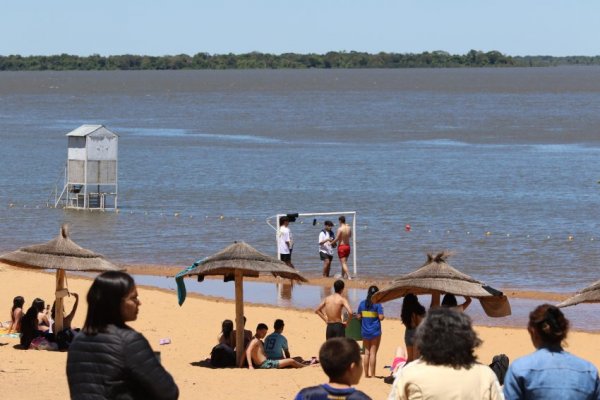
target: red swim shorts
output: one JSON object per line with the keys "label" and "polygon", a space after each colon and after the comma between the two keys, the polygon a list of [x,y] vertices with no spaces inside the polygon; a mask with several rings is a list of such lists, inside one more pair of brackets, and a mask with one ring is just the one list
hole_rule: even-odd
{"label": "red swim shorts", "polygon": [[344,244],[340,244],[338,247],[337,251],[339,259],[340,258],[347,258],[350,254],[350,249],[351,251],[350,245]]}

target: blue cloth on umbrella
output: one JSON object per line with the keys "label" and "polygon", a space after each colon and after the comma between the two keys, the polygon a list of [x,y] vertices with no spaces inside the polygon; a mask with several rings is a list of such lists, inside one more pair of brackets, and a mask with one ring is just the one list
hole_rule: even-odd
{"label": "blue cloth on umbrella", "polygon": [[180,307],[184,302],[186,298],[186,294],[187,294],[185,285],[184,280],[185,275],[186,275],[198,266],[199,260],[193,264],[185,269],[176,274],[175,278],[177,287],[178,301]]}

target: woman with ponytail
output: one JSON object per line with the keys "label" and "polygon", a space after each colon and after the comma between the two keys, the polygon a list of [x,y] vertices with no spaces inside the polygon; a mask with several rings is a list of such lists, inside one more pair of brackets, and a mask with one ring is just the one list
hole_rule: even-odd
{"label": "woman with ponytail", "polygon": [[382,332],[381,327],[381,322],[384,318],[383,307],[379,304],[373,304],[372,300],[372,296],[379,290],[377,286],[371,286],[368,290],[366,299],[361,302],[358,308],[357,317],[361,322],[361,332],[363,340],[364,349],[363,366],[366,378],[375,376],[377,352],[380,344]]}
{"label": "woman with ponytail", "polygon": [[596,367],[587,361],[570,354],[563,349],[562,344],[567,336],[569,328],[569,322],[558,307],[543,303],[530,313],[528,331],[536,351],[518,359],[509,367],[504,384],[504,395],[507,400],[518,399],[566,399],[570,400],[589,399],[600,399],[600,383]]}

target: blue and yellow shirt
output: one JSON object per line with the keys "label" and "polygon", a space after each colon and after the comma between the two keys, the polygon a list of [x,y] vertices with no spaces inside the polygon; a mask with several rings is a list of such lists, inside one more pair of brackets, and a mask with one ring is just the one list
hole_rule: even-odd
{"label": "blue and yellow shirt", "polygon": [[384,315],[383,311],[383,307],[379,304],[372,304],[368,309],[366,306],[366,300],[363,300],[360,304],[358,308],[358,312],[361,316],[361,334],[364,339],[372,339],[382,335],[381,327],[381,323],[379,319],[379,315]]}

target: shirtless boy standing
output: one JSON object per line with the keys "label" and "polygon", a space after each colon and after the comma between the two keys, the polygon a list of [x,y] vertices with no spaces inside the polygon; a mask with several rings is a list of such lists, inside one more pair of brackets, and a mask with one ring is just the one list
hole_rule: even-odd
{"label": "shirtless boy standing", "polygon": [[350,279],[347,263],[347,260],[350,254],[350,240],[352,236],[352,230],[350,226],[346,223],[345,216],[340,216],[338,219],[340,224],[335,240],[330,243],[333,245],[337,243],[337,248],[338,256],[340,260],[342,267],[342,278]]}
{"label": "shirtless boy standing", "polygon": [[290,358],[282,359],[278,360],[268,359],[265,354],[263,340],[266,335],[268,328],[266,324],[260,322],[256,329],[256,333],[249,345],[246,351],[246,356],[249,368],[249,369],[253,369],[257,368],[262,369],[299,368],[305,367],[306,366]]}
{"label": "shirtless boy standing", "polygon": [[345,308],[350,319],[352,315],[352,310],[347,300],[342,295],[345,284],[341,279],[334,282],[334,289],[335,293],[326,297],[316,309],[315,313],[321,317],[327,324],[326,335],[326,339],[334,337],[345,337],[345,325],[342,321],[342,312]]}

